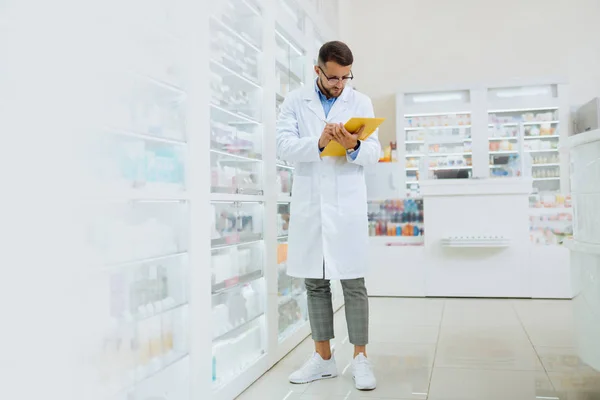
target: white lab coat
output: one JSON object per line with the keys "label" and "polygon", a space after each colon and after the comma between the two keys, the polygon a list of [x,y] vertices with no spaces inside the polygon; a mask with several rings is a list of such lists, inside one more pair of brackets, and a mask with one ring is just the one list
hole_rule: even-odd
{"label": "white lab coat", "polygon": [[332,123],[344,123],[352,117],[374,117],[371,99],[350,87],[346,87],[326,117],[315,86],[311,84],[288,94],[283,103],[277,123],[277,155],[281,159],[295,164],[289,232],[289,243],[287,269],[289,276],[301,278],[352,279],[364,277],[368,269],[368,238],[367,195],[363,167],[378,162],[382,150],[376,132],[362,143],[356,160],[349,157],[320,157],[318,142],[326,121]]}

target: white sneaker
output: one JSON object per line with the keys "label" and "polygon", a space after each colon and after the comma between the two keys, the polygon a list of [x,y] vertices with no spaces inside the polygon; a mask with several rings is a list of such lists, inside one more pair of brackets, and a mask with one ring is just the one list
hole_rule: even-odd
{"label": "white sneaker", "polygon": [[290,375],[289,380],[291,383],[298,384],[303,384],[312,382],[317,380],[334,378],[338,376],[334,355],[332,354],[331,360],[324,360],[316,351],[311,358],[298,370]]}
{"label": "white sneaker", "polygon": [[370,361],[365,357],[363,353],[359,353],[352,362],[353,377],[355,381],[355,385],[358,390],[372,390],[376,388],[376,379],[374,375],[372,366]]}

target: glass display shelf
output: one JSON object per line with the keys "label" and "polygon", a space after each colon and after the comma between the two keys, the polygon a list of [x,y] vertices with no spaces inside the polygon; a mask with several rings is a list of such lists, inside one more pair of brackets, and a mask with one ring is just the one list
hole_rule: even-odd
{"label": "glass display shelf", "polygon": [[264,204],[261,202],[212,202],[211,206],[213,211],[212,232],[212,238],[211,243],[213,248],[220,248],[245,244],[249,244],[253,242],[261,241],[263,237],[263,222]]}
{"label": "glass display shelf", "polygon": [[265,353],[265,329],[266,323],[264,314],[259,316],[226,335],[220,337],[212,343],[212,373],[213,391],[217,390],[233,380],[238,376],[257,362]]}
{"label": "glass display shelf", "polygon": [[287,36],[284,30],[278,27],[275,34],[276,44],[276,60],[275,81],[277,82],[276,91],[276,96],[277,112],[286,95],[291,91],[301,87],[305,81],[306,56],[304,51]]}
{"label": "glass display shelf", "polygon": [[490,177],[512,177],[523,176],[525,167],[528,163],[525,157],[530,158],[532,166],[531,175],[533,179],[535,189],[541,191],[556,191],[560,189],[560,170],[558,152],[559,135],[558,126],[558,109],[554,107],[534,109],[490,111],[488,115],[489,125]]}
{"label": "glass display shelf", "polygon": [[211,149],[211,191],[214,193],[235,193],[253,195],[261,195],[263,191],[262,175],[263,164],[261,160],[241,156],[233,155],[229,153]]}
{"label": "glass display shelf", "polygon": [[368,206],[369,236],[376,237],[389,236],[408,238],[410,243],[415,243],[414,237],[418,237],[422,240],[416,241],[422,243],[424,236],[424,216],[423,199],[404,199],[376,201],[369,201]]}
{"label": "glass display shelf", "polygon": [[263,278],[250,283],[235,287],[217,294],[213,295],[213,342],[212,346],[213,358],[213,389],[216,389],[230,381],[245,370],[253,365],[265,352],[265,330],[266,324],[264,303],[265,283]]}
{"label": "glass display shelf", "polygon": [[93,253],[92,257],[107,268],[115,268],[150,262],[169,262],[173,259],[179,259],[188,249],[189,235],[188,226],[189,210],[188,203],[184,201],[134,201],[126,203],[108,203],[90,210],[91,220],[87,233],[87,240]]}
{"label": "glass display shelf", "polygon": [[182,143],[177,143],[161,140],[155,140],[150,136],[113,130],[101,130],[95,138],[93,154],[89,161],[91,172],[95,180],[100,196],[107,194],[124,200],[134,196],[135,192],[139,193],[139,197],[144,197],[144,191],[148,199],[153,193],[160,197],[185,198],[186,194],[185,176],[186,148]]}
{"label": "glass display shelf", "polygon": [[225,153],[243,159],[262,161],[262,130],[260,126],[252,125],[230,125],[226,123],[222,123],[217,121],[211,121],[211,151]]}
{"label": "glass display shelf", "polygon": [[562,245],[565,239],[573,237],[573,211],[570,195],[547,193],[545,194],[536,194],[530,196],[530,239],[533,244],[540,245]]}
{"label": "glass display shelf", "polygon": [[262,271],[263,263],[264,247],[263,242],[254,242],[235,246],[213,248],[212,253],[211,261],[212,269],[212,292],[217,293],[235,286],[244,284],[260,278],[264,275]]}
{"label": "glass display shelf", "polygon": [[407,193],[410,197],[418,196],[419,168],[426,158],[430,178],[453,178],[471,175],[472,165],[471,115],[467,112],[462,113],[452,113],[432,115],[405,115],[405,164],[407,175]]}
{"label": "glass display shelf", "polygon": [[264,279],[260,278],[246,284],[235,286],[229,289],[217,293],[212,295],[213,331],[213,340],[216,341],[226,337],[234,336],[239,330],[243,330],[244,326],[257,319],[264,314],[264,303],[263,299],[265,291],[264,284]]}
{"label": "glass display shelf", "polygon": [[139,320],[120,320],[110,319],[105,332],[102,347],[95,362],[98,366],[102,385],[107,391],[107,395],[111,396],[141,391],[146,387],[156,385],[156,380],[165,370],[182,362],[189,354],[188,333],[189,325],[188,320],[189,306],[186,304],[151,317]]}
{"label": "glass display shelf", "polygon": [[[306,290],[304,283],[304,279],[294,278],[287,275],[287,251],[288,249],[287,236],[280,236],[278,240],[277,251],[278,273],[278,310],[279,320],[278,324],[279,342],[283,341],[300,328],[308,321],[308,316]],[[284,208],[284,210],[289,212],[289,205],[284,205],[280,204],[279,206]]]}
{"label": "glass display shelf", "polygon": [[99,114],[100,124],[116,132],[126,132],[139,135],[148,139],[157,138],[169,139],[179,142],[186,142],[185,131],[185,119],[186,93],[177,87],[148,75],[137,73],[124,73],[117,76],[111,76],[111,80],[105,86],[105,100]]}

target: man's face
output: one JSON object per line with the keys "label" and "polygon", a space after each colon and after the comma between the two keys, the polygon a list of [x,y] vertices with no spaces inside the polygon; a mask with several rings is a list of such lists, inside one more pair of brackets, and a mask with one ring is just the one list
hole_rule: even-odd
{"label": "man's face", "polygon": [[315,65],[315,71],[319,78],[321,86],[326,95],[330,97],[336,97],[340,96],[349,79],[341,79],[351,75],[351,71],[352,65],[346,66],[341,66],[335,62],[329,61],[323,66]]}

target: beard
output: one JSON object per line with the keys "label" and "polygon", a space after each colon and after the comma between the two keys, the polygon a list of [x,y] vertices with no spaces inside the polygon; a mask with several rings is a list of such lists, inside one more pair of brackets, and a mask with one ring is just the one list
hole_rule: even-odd
{"label": "beard", "polygon": [[320,88],[324,94],[328,97],[339,97],[341,94],[343,90],[335,88],[335,87],[330,89],[326,88],[321,79],[319,79],[320,87]]}

